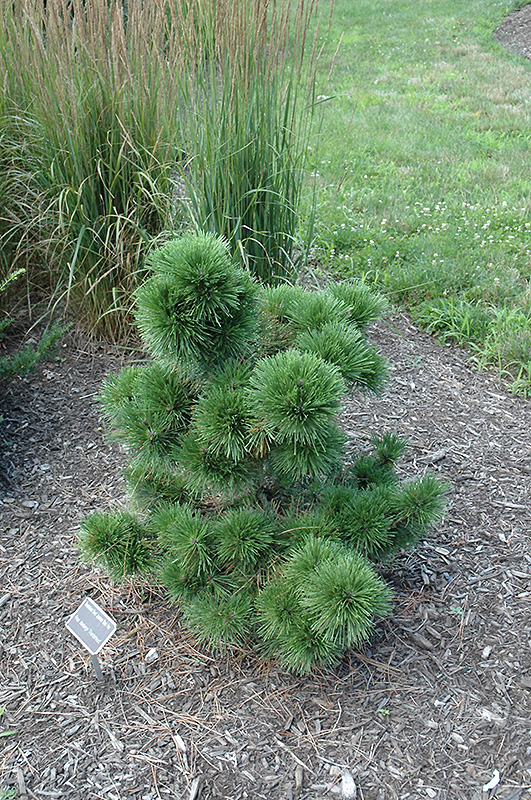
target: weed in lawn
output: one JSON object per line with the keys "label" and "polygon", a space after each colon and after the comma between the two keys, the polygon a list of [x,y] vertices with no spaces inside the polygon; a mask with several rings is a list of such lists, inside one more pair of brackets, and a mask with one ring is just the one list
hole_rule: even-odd
{"label": "weed in lawn", "polygon": [[490,330],[492,323],[492,317],[479,303],[473,304],[460,299],[440,297],[421,307],[417,319],[426,326],[428,330],[438,332],[442,341],[451,340],[459,344],[470,342],[480,342],[484,341]]}
{"label": "weed in lawn", "polygon": [[516,393],[527,397],[531,392],[531,306],[526,309],[495,309],[493,322],[489,334],[483,344],[479,353],[478,360],[479,365],[483,367],[490,364],[496,364],[501,374],[505,375],[511,383],[512,390]]}

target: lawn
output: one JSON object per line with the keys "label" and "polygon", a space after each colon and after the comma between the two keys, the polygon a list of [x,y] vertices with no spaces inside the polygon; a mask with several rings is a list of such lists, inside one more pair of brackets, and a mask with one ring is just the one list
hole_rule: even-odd
{"label": "lawn", "polygon": [[531,183],[527,168],[531,154],[530,108],[531,94],[531,63],[506,51],[492,35],[504,16],[519,4],[489,0],[462,3],[457,0],[426,1],[390,0],[379,4],[364,0],[354,3],[338,0],[332,18],[329,52],[341,42],[330,82],[324,89],[323,120],[312,145],[313,173],[317,186],[316,253],[323,266],[336,274],[360,277],[409,310],[412,317],[445,339],[468,345],[479,365],[496,365],[517,392],[528,394],[531,389],[530,202]]}

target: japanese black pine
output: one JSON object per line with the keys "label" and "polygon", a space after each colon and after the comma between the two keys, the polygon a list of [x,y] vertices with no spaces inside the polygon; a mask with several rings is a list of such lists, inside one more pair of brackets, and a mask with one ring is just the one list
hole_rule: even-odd
{"label": "japanese black pine", "polygon": [[233,261],[223,239],[207,234],[187,234],[154,251],[150,260],[151,276],[137,292],[137,323],[151,362],[128,367],[106,381],[100,397],[106,419],[128,454],[129,510],[92,514],[82,522],[81,541],[84,553],[101,561],[113,577],[143,575],[164,585],[199,641],[217,649],[252,645],[294,671],[303,672],[338,661],[345,649],[368,638],[376,620],[389,612],[392,594],[378,572],[378,564],[402,547],[412,545],[442,513],[443,486],[431,475],[400,482],[394,466],[406,443],[391,433],[373,438],[371,451],[347,460],[338,414],[348,391],[380,392],[386,377],[385,359],[366,340],[367,325],[383,313],[386,304],[364,286],[349,281],[316,291],[289,285],[264,287]]}

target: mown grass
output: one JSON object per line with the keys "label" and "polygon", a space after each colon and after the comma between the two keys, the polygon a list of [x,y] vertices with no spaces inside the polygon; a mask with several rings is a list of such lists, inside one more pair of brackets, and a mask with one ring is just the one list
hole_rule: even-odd
{"label": "mown grass", "polygon": [[337,274],[358,276],[386,293],[392,301],[406,305],[413,318],[445,338],[469,345],[480,365],[495,365],[519,393],[531,393],[531,242],[530,110],[531,91],[531,62],[505,51],[492,35],[507,12],[523,4],[490,0],[387,0],[383,2],[336,0],[331,39],[343,38],[331,81],[319,141],[314,141],[313,170],[319,186],[316,252],[323,265]]}

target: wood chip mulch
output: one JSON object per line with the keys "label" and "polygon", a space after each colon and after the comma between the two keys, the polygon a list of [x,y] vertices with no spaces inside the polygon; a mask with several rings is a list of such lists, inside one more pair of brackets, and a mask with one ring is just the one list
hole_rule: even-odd
{"label": "wood chip mulch", "polygon": [[[123,500],[122,455],[105,437],[94,402],[103,378],[128,360],[124,352],[86,347],[81,340],[66,339],[60,359],[2,387],[0,527],[0,786],[21,798],[236,800],[240,799],[317,800],[346,797],[363,799],[531,800],[531,550],[530,546],[531,442],[528,401],[509,395],[496,376],[476,372],[463,352],[441,345],[398,315],[375,326],[370,336],[392,363],[389,386],[381,398],[356,395],[345,404],[342,420],[352,452],[367,447],[371,432],[395,431],[409,437],[410,446],[400,468],[405,477],[431,470],[449,481],[448,508],[444,520],[415,551],[403,554],[383,572],[396,592],[395,610],[361,652],[351,652],[335,670],[300,679],[242,653],[237,659],[221,659],[197,648],[181,626],[178,610],[155,590],[128,584],[118,586],[79,560],[75,535],[81,516]],[[100,655],[105,681],[97,682],[89,656],[64,625],[85,596],[94,598],[118,622],[118,630]]]}

